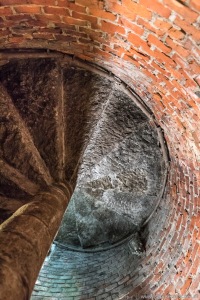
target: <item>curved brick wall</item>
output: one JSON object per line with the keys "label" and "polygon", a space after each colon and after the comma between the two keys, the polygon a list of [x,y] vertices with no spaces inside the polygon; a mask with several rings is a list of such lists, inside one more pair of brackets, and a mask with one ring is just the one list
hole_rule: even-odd
{"label": "curved brick wall", "polygon": [[[86,253],[66,251],[56,246],[49,260],[47,259],[44,264],[32,295],[32,300],[50,299],[69,300],[78,299],[85,300],[94,299],[98,300],[103,299],[121,299],[131,290],[134,280],[139,281],[138,269],[136,272],[135,266],[138,262],[139,258],[132,253],[128,243],[127,243],[122,246],[107,251],[92,253]],[[140,265],[141,275],[142,277],[142,268]]]}
{"label": "curved brick wall", "polygon": [[165,201],[161,203],[156,215],[149,225],[149,235],[146,254],[141,263],[143,275],[132,287],[131,296],[135,293],[157,295],[166,295],[187,296],[189,300],[196,295],[198,300],[200,287],[199,267],[200,263],[199,248],[200,235],[199,200],[199,130],[199,118],[200,72],[199,61],[200,51],[197,44],[200,39],[199,22],[199,15],[200,5],[198,0],[184,0],[180,1],[172,0],[139,0],[135,1],[127,0],[118,1],[114,0],[97,1],[83,0],[68,1],[64,0],[0,0],[0,45],[1,49],[10,48],[45,48],[57,50],[72,54],[78,57],[103,66],[122,79],[140,95],[153,112],[158,122],[164,131],[170,153],[171,161],[169,180]]}

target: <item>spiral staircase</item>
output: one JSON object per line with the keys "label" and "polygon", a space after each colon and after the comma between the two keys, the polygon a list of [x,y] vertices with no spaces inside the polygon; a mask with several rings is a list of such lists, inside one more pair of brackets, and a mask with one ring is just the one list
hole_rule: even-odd
{"label": "spiral staircase", "polygon": [[158,134],[155,125],[121,88],[118,81],[111,78],[105,77],[76,65],[71,65],[59,58],[9,59],[0,68],[0,171],[0,218],[1,222],[7,219],[19,208],[26,203],[30,203],[35,194],[46,189],[52,184],[62,182],[68,182],[76,186],[72,197],[55,240],[56,244],[62,246],[66,250],[88,251],[105,250],[125,241],[128,237],[139,236],[144,225],[155,209],[162,193],[165,164]]}

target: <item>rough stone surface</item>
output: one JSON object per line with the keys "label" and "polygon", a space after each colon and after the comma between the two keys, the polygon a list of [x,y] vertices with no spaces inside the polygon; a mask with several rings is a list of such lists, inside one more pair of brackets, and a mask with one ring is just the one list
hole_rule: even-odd
{"label": "rough stone surface", "polygon": [[[0,149],[1,159],[10,165],[19,172],[25,176],[17,181],[12,182],[12,171],[5,178],[5,171],[1,176],[0,183],[2,187],[1,194],[7,197],[14,198],[17,192],[19,198],[25,199],[30,189],[24,191],[23,180],[29,179],[44,188],[46,183],[51,182],[51,176],[56,182],[59,178],[61,169],[65,170],[63,180],[77,181],[76,189],[57,238],[63,244],[67,244],[84,247],[105,246],[118,242],[132,233],[139,230],[142,224],[152,211],[156,205],[162,179],[162,158],[155,129],[151,126],[146,116],[118,86],[117,82],[83,69],[69,66],[55,59],[23,59],[13,60],[0,67],[1,96]],[[35,192],[34,185],[30,192]]]}
{"label": "rough stone surface", "polygon": [[[142,224],[152,211],[156,203],[162,179],[162,157],[155,130],[150,125],[147,118],[123,92],[119,90],[116,83],[77,69],[65,71],[65,83],[66,97],[72,100],[66,102],[72,106],[74,114],[71,119],[72,108],[67,107],[70,133],[71,149],[68,159],[73,156],[75,160],[76,150],[79,155],[74,163],[78,164],[77,184],[72,199],[72,204],[69,206],[56,239],[63,244],[81,245],[81,247],[104,246],[115,243],[139,229]],[[80,157],[80,146],[84,148]],[[82,145],[79,136],[84,140]],[[78,123],[72,118],[78,118]],[[77,227],[72,230],[72,224]]]}
{"label": "rough stone surface", "polygon": [[63,72],[64,91],[65,115],[65,134],[66,164],[68,167],[66,171],[66,179],[69,179],[73,174],[74,170],[79,162],[81,156],[84,152],[86,146],[89,142],[91,133],[96,124],[101,117],[101,113],[104,107],[104,105],[112,90],[112,84],[109,80],[82,69],[64,67]]}
{"label": "rough stone surface", "polygon": [[[44,160],[55,180],[56,180],[58,176],[57,172],[58,158],[55,141],[56,133],[56,108],[59,98],[61,98],[61,91],[60,70],[55,61],[50,59],[36,59],[32,60],[18,60],[5,65],[0,70],[0,80],[6,88],[9,95],[10,95],[15,106],[23,120],[33,139],[33,141],[41,156]],[[12,127],[9,131],[13,133],[6,140],[4,144],[4,151],[6,159],[13,158],[13,164],[17,165],[17,161],[22,165],[22,159],[17,158],[15,159],[12,152],[18,151],[21,156],[25,151],[18,146],[15,141],[20,140],[16,138],[17,130]],[[27,168],[27,162],[30,158],[24,161],[23,173]],[[30,177],[36,181],[39,179],[31,173]]]}

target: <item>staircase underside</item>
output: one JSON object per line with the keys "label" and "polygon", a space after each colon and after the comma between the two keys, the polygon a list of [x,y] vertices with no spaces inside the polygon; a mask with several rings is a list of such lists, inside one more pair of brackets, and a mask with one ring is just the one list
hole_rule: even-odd
{"label": "staircase underside", "polygon": [[67,181],[76,182],[76,187],[56,239],[58,243],[79,248],[104,247],[114,244],[139,231],[145,221],[153,211],[157,203],[162,186],[164,169],[164,163],[156,129],[147,117],[121,89],[117,82],[76,66],[71,66],[59,59],[38,59],[13,59],[0,67],[0,187],[0,217],[2,221],[9,217],[15,210],[25,203],[31,201],[32,196],[44,189],[53,182]]}

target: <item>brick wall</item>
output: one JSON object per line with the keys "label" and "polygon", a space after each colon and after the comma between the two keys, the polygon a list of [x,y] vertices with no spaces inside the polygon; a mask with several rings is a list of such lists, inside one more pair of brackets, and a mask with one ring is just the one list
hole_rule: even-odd
{"label": "brick wall", "polygon": [[142,263],[144,270],[144,276],[137,288],[133,286],[132,293],[137,292],[143,293],[150,290],[153,295],[165,295],[170,294],[189,295],[189,299],[197,293],[200,289],[199,283],[200,279],[199,269],[200,257],[199,240],[200,242],[199,193],[199,122],[200,68],[199,64],[200,50],[198,46],[200,39],[199,23],[200,19],[199,15],[200,5],[198,0],[151,0],[107,0],[103,1],[93,0],[47,0],[0,0],[0,48],[46,48],[62,51],[103,66],[122,79],[138,93],[152,110],[158,122],[164,130],[172,161],[168,189],[165,202],[161,204],[154,219],[149,225],[149,239],[147,247],[147,256]]}
{"label": "brick wall", "polygon": [[61,300],[75,300],[79,299],[84,300],[121,299],[131,291],[134,281],[140,282],[140,276],[143,278],[142,272],[142,268],[140,265],[140,275],[136,269],[135,266],[138,265],[139,258],[132,253],[128,243],[125,244],[117,248],[101,252],[91,253],[86,253],[67,251],[56,246],[49,260],[47,259],[44,264],[32,295],[32,300],[50,299]]}

